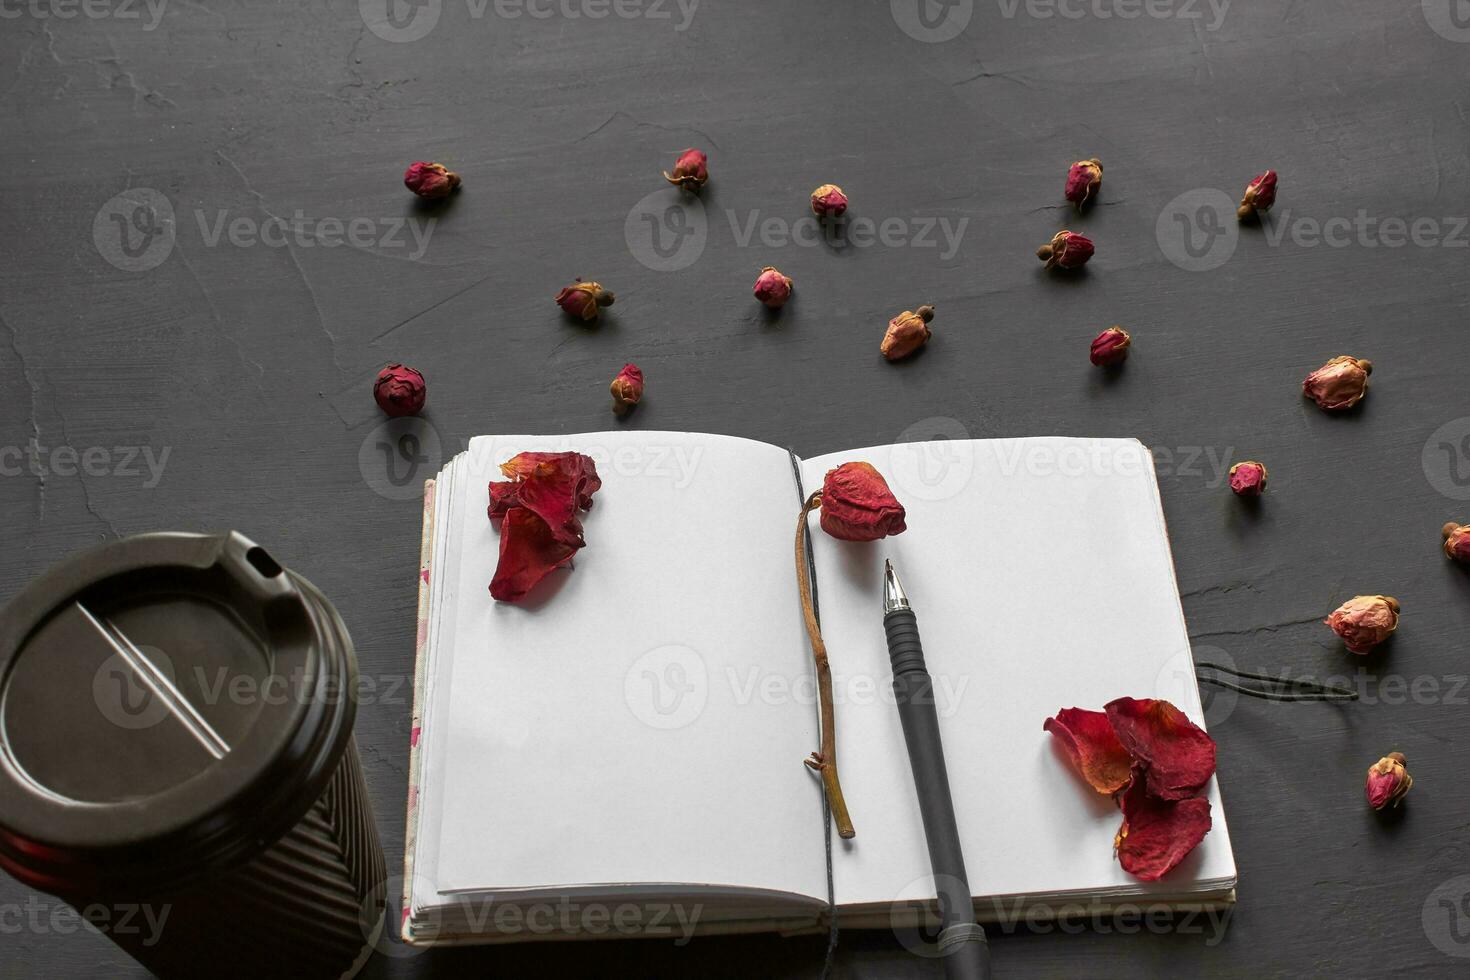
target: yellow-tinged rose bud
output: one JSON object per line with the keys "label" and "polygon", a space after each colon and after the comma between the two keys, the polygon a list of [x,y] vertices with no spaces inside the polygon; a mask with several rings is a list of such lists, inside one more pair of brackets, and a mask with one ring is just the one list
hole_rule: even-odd
{"label": "yellow-tinged rose bud", "polygon": [[1395,598],[1382,595],[1355,596],[1331,613],[1325,621],[1344,641],[1348,650],[1356,654],[1367,654],[1376,646],[1386,640],[1395,630],[1399,622],[1400,605]]}
{"label": "yellow-tinged rose bud", "polygon": [[1383,757],[1368,769],[1365,787],[1366,800],[1374,810],[1381,810],[1389,805],[1398,806],[1413,784],[1413,780],[1406,768],[1406,758],[1402,753],[1394,751]]}

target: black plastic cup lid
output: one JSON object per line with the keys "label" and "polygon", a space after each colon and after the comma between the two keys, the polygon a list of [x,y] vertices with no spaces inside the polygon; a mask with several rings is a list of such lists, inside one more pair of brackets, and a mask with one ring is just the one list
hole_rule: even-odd
{"label": "black plastic cup lid", "polygon": [[356,668],[346,631],[326,600],[305,580],[281,568],[266,551],[236,532],[224,535],[152,534],[123,539],[66,560],[33,582],[0,611],[0,867],[37,888],[61,894],[122,890],[139,894],[167,888],[246,860],[292,827],[320,795],[350,737],[356,704]]}

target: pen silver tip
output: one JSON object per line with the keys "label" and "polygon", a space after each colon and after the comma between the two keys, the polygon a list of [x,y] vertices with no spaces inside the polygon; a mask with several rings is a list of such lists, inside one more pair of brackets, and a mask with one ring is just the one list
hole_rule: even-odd
{"label": "pen silver tip", "polygon": [[885,559],[885,564],[883,598],[884,615],[902,609],[909,609],[910,605],[905,592],[890,559]]}

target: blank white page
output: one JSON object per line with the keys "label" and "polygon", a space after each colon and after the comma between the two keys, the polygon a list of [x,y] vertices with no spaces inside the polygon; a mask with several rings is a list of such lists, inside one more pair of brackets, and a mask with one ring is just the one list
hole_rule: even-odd
{"label": "blank white page", "polygon": [[1080,780],[1041,725],[1061,707],[1097,709],[1118,696],[1167,697],[1197,723],[1204,723],[1150,455],[1136,440],[1036,439],[909,444],[836,453],[804,462],[803,479],[809,490],[820,487],[825,472],[844,461],[865,460],[880,470],[907,511],[907,532],[876,543],[847,543],[817,532],[815,549],[822,624],[834,675],[846,679],[847,696],[837,709],[839,769],[857,835],[834,854],[838,904],[847,905],[933,897],[929,862],[901,727],[891,697],[891,673],[882,625],[881,580],[884,557],[892,558],[915,611],[937,697],[944,748],[971,889],[978,896],[1171,893],[1212,888],[1234,880],[1235,869],[1216,784],[1210,781],[1213,829],[1188,859],[1155,886],[1138,881],[1118,867],[1111,844],[1122,818],[1116,806]]}
{"label": "blank white page", "polygon": [[[810,662],[794,587],[793,539],[798,502],[787,451],[739,438],[666,432],[615,432],[578,435],[484,437],[473,440],[456,483],[459,550],[455,613],[443,639],[454,666],[432,744],[444,752],[425,798],[439,801],[438,857],[430,872],[440,893],[615,883],[686,883],[768,889],[821,898],[826,894],[819,787],[801,761],[816,744],[813,708],[765,683],[807,676]],[[528,605],[497,603],[488,594],[501,536],[486,517],[487,487],[499,464],[521,451],[571,449],[593,456],[603,483],[583,521],[587,546],[576,554],[574,570],[553,572],[553,588]]]}

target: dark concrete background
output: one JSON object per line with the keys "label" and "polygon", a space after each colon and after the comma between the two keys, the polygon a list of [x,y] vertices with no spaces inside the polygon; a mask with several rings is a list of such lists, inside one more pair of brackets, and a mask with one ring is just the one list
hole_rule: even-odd
{"label": "dark concrete background", "polygon": [[[1352,708],[1213,701],[1211,720],[1240,876],[1239,907],[1227,931],[1021,933],[993,938],[997,977],[1452,976],[1470,966],[1470,791],[1465,775],[1470,578],[1439,554],[1439,525],[1470,516],[1470,400],[1464,380],[1469,24],[1444,2],[1124,0],[962,0],[929,32],[911,0],[854,3],[700,2],[689,18],[673,1],[438,2],[403,9],[398,29],[352,0],[303,5],[219,0],[79,8],[63,0],[0,0],[0,383],[3,387],[0,588],[8,596],[60,556],[117,535],[160,529],[242,530],[327,591],[349,623],[371,691],[357,731],[390,863],[402,850],[419,508],[396,490],[377,451],[370,377],[388,359],[415,363],[431,381],[422,475],[476,433],[610,428],[606,383],[626,359],[647,372],[649,396],[629,425],[749,435],[809,453],[940,434],[1136,436],[1154,448],[1196,657],[1353,680],[1365,699]],[[442,951],[372,963],[366,975],[816,975],[823,941],[759,937]],[[137,976],[103,937],[16,922],[0,919],[0,975]],[[770,237],[803,217],[807,192],[827,179],[846,187],[854,218],[890,223],[886,242],[799,244]],[[1319,620],[1348,596],[1378,591],[1403,601],[1403,627],[1381,655],[1349,656]],[[1374,359],[1373,391],[1358,411],[1331,418],[1300,397],[1301,376],[1340,352]],[[688,144],[711,153],[703,238],[669,238],[699,215],[670,209],[659,173]],[[936,976],[886,934],[846,934],[837,965],[842,976]],[[1393,747],[1407,753],[1417,785],[1397,819],[1380,820],[1362,802],[1363,770]],[[876,351],[887,318],[926,301],[938,305],[931,348],[895,367]],[[464,175],[464,191],[444,210],[418,208],[399,177],[412,159],[438,159]],[[1067,224],[1098,242],[1088,273],[1067,281],[1043,274],[1032,250]],[[620,297],[599,328],[571,325],[550,298],[576,275],[600,279]],[[1225,206],[1264,167],[1281,172],[1281,199],[1267,226],[1238,232]],[[1059,196],[1068,163],[1093,154],[1107,167],[1100,207],[1075,218]],[[1112,322],[1134,332],[1134,357],[1110,380],[1086,363],[1088,340]],[[757,270],[771,262],[796,279],[796,297],[780,318],[767,318],[748,293]],[[1224,468],[1243,457],[1268,463],[1271,492],[1254,511],[1224,488]],[[661,272],[642,214],[667,222],[660,243],[684,269]],[[0,909],[55,905],[4,878]],[[392,228],[406,218],[434,222],[427,249]],[[1057,562],[1088,532],[1058,516]],[[299,215],[307,230],[282,246],[269,222]],[[356,244],[326,247],[342,231],[323,219],[362,220]],[[48,451],[38,473],[15,454],[34,442]],[[939,226],[964,230],[951,255]]]}

